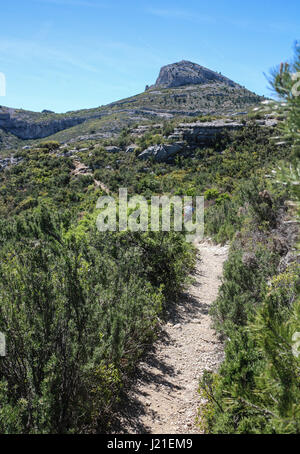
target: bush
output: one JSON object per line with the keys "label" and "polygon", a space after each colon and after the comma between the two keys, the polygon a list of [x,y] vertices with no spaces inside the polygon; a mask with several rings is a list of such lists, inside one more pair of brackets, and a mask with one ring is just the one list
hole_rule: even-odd
{"label": "bush", "polygon": [[300,332],[300,300],[296,298],[299,267],[292,266],[289,270],[275,277],[261,301],[256,314],[248,320],[246,330],[235,324],[230,331],[230,338],[226,344],[226,358],[220,369],[218,374],[205,373],[200,383],[199,391],[202,397],[207,398],[207,403],[201,406],[199,410],[199,420],[205,430],[212,433],[300,433],[300,415],[298,402],[300,397],[299,369],[300,359],[295,352],[294,336],[296,332]]}
{"label": "bush", "polygon": [[60,143],[56,141],[48,141],[46,142],[41,142],[39,145],[39,147],[46,150],[50,152],[53,151],[57,150],[60,146]]}
{"label": "bush", "polygon": [[63,433],[100,432],[107,429],[114,407],[118,400],[124,379],[133,369],[138,359],[155,335],[159,315],[163,307],[177,296],[193,264],[192,253],[183,236],[167,234],[162,238],[158,235],[106,234],[97,232],[94,225],[77,239],[74,233],[67,235],[64,231],[69,228],[71,218],[50,215],[46,208],[37,208],[33,214],[24,215],[12,223],[2,223],[0,242],[1,246],[0,277],[0,330],[6,334],[8,355],[0,361],[0,433]]}

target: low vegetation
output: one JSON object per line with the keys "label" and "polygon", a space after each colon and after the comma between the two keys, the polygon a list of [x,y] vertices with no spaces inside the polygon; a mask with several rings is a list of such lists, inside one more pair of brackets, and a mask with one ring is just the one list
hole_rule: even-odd
{"label": "low vegetation", "polygon": [[273,177],[268,185],[262,180],[254,180],[240,189],[243,218],[232,243],[230,255],[224,271],[223,285],[212,310],[216,328],[225,341],[225,359],[218,373],[206,372],[201,381],[199,391],[203,400],[199,412],[199,422],[202,430],[212,433],[300,433],[300,387],[299,372],[300,368],[299,345],[300,330],[299,267],[299,204],[300,200],[299,183],[299,97],[294,96],[291,89],[293,84],[290,73],[299,70],[300,53],[298,49],[293,66],[286,65],[273,75],[273,86],[285,101],[284,114],[285,120],[281,127],[284,140],[292,140],[292,152],[288,161],[279,163],[273,170]]}
{"label": "low vegetation", "polygon": [[[53,137],[35,144],[28,150],[16,148],[12,154],[22,160],[0,172],[0,331],[5,333],[7,341],[7,356],[0,359],[0,433],[90,433],[109,432],[117,406],[141,356],[155,338],[160,321],[171,304],[175,304],[194,266],[195,251],[181,233],[129,232],[98,233],[95,223],[97,199],[108,192],[117,197],[119,188],[127,187],[129,195],[205,195],[206,213],[206,234],[221,243],[232,241],[230,256],[225,268],[223,285],[213,308],[214,325],[225,341],[226,358],[217,375],[206,371],[201,383],[200,392],[205,401],[200,411],[201,429],[215,433],[245,433],[300,432],[299,397],[299,359],[293,352],[292,335],[299,330],[298,269],[294,260],[287,261],[287,254],[294,246],[296,231],[286,222],[295,216],[286,201],[299,200],[298,186],[289,184],[295,172],[285,164],[277,174],[272,173],[280,161],[287,163],[297,158],[297,140],[289,136],[282,145],[274,145],[273,137],[282,134],[280,129],[260,128],[254,120],[238,131],[221,135],[212,147],[198,148],[185,157],[179,156],[170,164],[140,161],[134,152],[109,153],[105,147],[109,145],[130,145],[136,138],[127,126],[115,139],[101,139],[76,142],[63,147]],[[160,130],[154,127],[136,141],[139,148],[159,143],[173,131],[176,121],[164,122]],[[293,101],[283,123],[290,132],[292,121],[299,127],[299,118],[294,116]],[[242,99],[235,99],[236,108],[256,101],[245,91]],[[289,77],[283,72],[276,81],[276,86]],[[185,97],[174,97],[174,103],[185,104]],[[150,90],[143,97],[155,96]],[[291,140],[295,146],[291,153]]]}

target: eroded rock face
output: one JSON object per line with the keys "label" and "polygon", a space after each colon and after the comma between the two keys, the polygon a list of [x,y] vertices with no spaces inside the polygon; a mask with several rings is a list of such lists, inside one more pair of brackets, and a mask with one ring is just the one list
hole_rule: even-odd
{"label": "eroded rock face", "polygon": [[174,130],[173,134],[170,135],[169,138],[174,140],[185,140],[189,142],[196,143],[199,145],[210,145],[214,141],[218,134],[226,130],[235,130],[244,127],[243,123],[234,121],[216,120],[215,121],[207,122],[183,123],[179,124]]}
{"label": "eroded rock face", "polygon": [[57,132],[84,122],[87,118],[64,118],[57,120],[52,120],[48,122],[28,122],[13,116],[9,113],[0,113],[0,127],[9,132],[22,139],[29,139],[44,138]]}
{"label": "eroded rock face", "polygon": [[[68,134],[68,142],[84,140],[91,140],[114,137],[119,134],[124,124],[145,123],[149,118],[152,122],[155,118],[159,121],[171,119],[175,116],[192,116],[206,115],[211,113],[215,115],[236,114],[236,101],[243,100],[242,104],[246,109],[250,106],[259,102],[261,98],[220,74],[197,64],[184,60],[183,61],[162,67],[155,85],[146,87],[147,93],[128,98],[97,108],[56,114],[46,109],[41,113],[0,106],[0,137],[2,132],[10,134],[24,140],[29,139],[41,139],[90,120],[111,117],[106,124],[99,123],[96,129],[88,130],[89,125],[79,128],[74,128],[74,138]],[[132,133],[138,136],[143,135],[146,129],[156,127],[161,130],[163,125],[148,125],[142,124]],[[201,87],[192,87],[200,83]],[[111,119],[112,113],[116,119]],[[184,88],[178,89],[181,85]],[[169,87],[169,90],[162,90]]]}
{"label": "eroded rock face", "polygon": [[[197,148],[205,147],[213,145],[220,134],[226,131],[233,131],[241,129],[245,127],[245,123],[228,119],[213,120],[215,121],[205,122],[181,123],[176,127],[171,135],[169,135],[168,139],[175,142],[171,144],[165,144],[150,146],[137,156],[140,159],[147,159],[154,158],[155,161],[160,162],[165,162],[170,160],[177,154],[185,155]],[[278,124],[278,120],[262,120],[256,123],[261,127],[273,128]]]}
{"label": "eroded rock face", "polygon": [[157,162],[164,162],[173,157],[178,153],[182,151],[186,145],[185,142],[178,142],[171,144],[163,144],[151,146],[138,155],[138,159],[148,159],[153,158]]}
{"label": "eroded rock face", "polygon": [[137,150],[138,146],[139,145],[133,144],[129,145],[126,149],[126,153],[133,153]]}
{"label": "eroded rock face", "polygon": [[161,68],[159,75],[154,87],[158,87],[169,88],[192,84],[204,84],[216,82],[221,82],[233,87],[237,85],[236,83],[220,74],[194,63],[183,60],[183,61],[165,66]]}
{"label": "eroded rock face", "polygon": [[16,158],[12,156],[13,157],[4,158],[0,158],[0,171],[5,169],[10,166],[15,165],[16,165],[22,161],[24,159],[21,157]]}
{"label": "eroded rock face", "polygon": [[212,144],[216,139],[218,135],[225,130],[234,130],[244,127],[243,123],[239,122],[220,120],[214,120],[216,121],[208,122],[180,123],[175,129],[172,135],[169,138],[177,141],[171,144],[164,144],[151,146],[138,155],[138,159],[148,159],[152,158],[157,162],[165,162],[173,158],[176,154],[181,153],[185,150],[190,150],[200,146],[207,146]]}
{"label": "eroded rock face", "polygon": [[116,146],[109,146],[105,147],[106,151],[110,153],[118,153],[122,151],[122,149]]}

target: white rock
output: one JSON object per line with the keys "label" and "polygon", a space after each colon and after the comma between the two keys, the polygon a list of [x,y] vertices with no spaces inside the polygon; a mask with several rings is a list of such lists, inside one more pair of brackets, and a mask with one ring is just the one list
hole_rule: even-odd
{"label": "white rock", "polygon": [[177,329],[181,328],[181,324],[177,323],[179,324],[177,324],[173,326],[176,330]]}

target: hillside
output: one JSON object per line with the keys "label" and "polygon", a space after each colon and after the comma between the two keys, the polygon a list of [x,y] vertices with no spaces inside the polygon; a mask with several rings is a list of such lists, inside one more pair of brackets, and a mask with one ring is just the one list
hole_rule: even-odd
{"label": "hillside", "polygon": [[[157,84],[177,85],[148,87],[145,93],[102,107],[60,115],[50,112],[36,113],[2,108],[2,149],[0,155],[0,330],[4,335],[6,350],[0,360],[0,434],[95,434],[128,432],[219,433],[300,433],[299,378],[300,356],[294,336],[300,333],[299,271],[299,153],[300,97],[271,105],[268,114],[259,97],[232,82],[220,80],[220,75],[181,61],[178,75],[168,68],[161,72]],[[170,229],[149,229],[152,197],[195,197],[203,194],[205,215],[204,242],[200,245],[188,242],[186,223],[180,232],[172,221],[185,219],[185,208],[170,213]],[[120,229],[119,188],[127,188],[128,197],[141,195],[149,208],[146,229],[141,225],[140,198],[126,211],[141,229]],[[96,222],[103,213],[97,204],[107,195],[116,211],[112,230],[101,230]],[[291,78],[288,67],[273,80],[280,93],[291,93]],[[18,135],[42,135],[47,131],[52,133],[47,139],[19,139]],[[193,221],[197,214],[190,210]]]}
{"label": "hillside", "polygon": [[224,76],[209,69],[192,62],[184,60],[182,61],[164,66],[161,69],[159,75],[153,88],[167,88],[176,87],[193,84],[195,85],[199,84],[220,83],[232,87],[238,86],[236,83]]}
{"label": "hillside", "polygon": [[[178,117],[212,115],[233,115],[241,111],[247,111],[259,103],[263,98],[220,75],[198,65],[183,61],[176,64],[176,74],[169,75],[171,65],[162,68],[156,84],[149,88],[145,92],[129,98],[114,102],[108,105],[95,108],[67,112],[63,114],[57,114],[49,111],[33,112],[0,106],[0,131],[8,133],[22,140],[32,140],[48,137],[64,142],[85,135],[99,137],[108,137],[113,136],[120,132],[122,128],[137,123],[145,123],[160,120],[166,120]],[[0,149],[12,146],[12,140],[5,140],[0,143]],[[201,68],[197,73],[193,67]],[[193,71],[187,70],[192,65]],[[165,79],[170,81],[165,84]]]}

